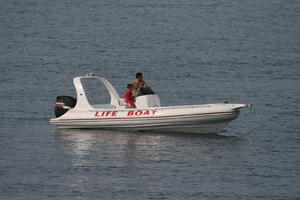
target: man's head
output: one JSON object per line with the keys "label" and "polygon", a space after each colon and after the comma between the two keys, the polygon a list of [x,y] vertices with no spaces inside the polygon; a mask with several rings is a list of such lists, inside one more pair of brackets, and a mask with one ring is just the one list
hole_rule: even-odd
{"label": "man's head", "polygon": [[128,84],[127,85],[127,89],[132,89],[133,87],[134,86],[130,83]]}
{"label": "man's head", "polygon": [[141,80],[143,79],[143,73],[139,72],[137,72],[136,75],[136,79]]}

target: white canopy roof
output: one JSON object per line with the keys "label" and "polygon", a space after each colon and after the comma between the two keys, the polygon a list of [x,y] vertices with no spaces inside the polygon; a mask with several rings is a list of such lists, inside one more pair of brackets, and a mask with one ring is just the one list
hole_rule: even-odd
{"label": "white canopy roof", "polygon": [[111,99],[111,100],[110,104],[114,106],[118,106],[118,102],[120,98],[117,92],[110,82],[105,79],[106,78],[90,75],[88,75],[84,76],[75,77],[73,80],[77,95],[77,103],[75,107],[75,109],[82,110],[93,109],[93,108],[89,103],[81,81],[83,79],[96,79],[100,81],[107,89],[110,95]]}

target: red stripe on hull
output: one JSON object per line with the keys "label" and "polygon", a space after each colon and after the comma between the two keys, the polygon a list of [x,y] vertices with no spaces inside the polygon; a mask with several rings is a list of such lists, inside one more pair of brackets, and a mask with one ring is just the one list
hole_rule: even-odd
{"label": "red stripe on hull", "polygon": [[101,120],[110,120],[127,119],[152,119],[169,118],[183,117],[194,116],[207,116],[211,115],[228,114],[232,114],[235,112],[218,112],[216,113],[206,113],[198,114],[180,115],[163,116],[153,117],[138,117],[116,118],[97,118],[79,119],[66,119],[52,120],[52,122],[72,121],[81,121],[92,120],[96,121]]}

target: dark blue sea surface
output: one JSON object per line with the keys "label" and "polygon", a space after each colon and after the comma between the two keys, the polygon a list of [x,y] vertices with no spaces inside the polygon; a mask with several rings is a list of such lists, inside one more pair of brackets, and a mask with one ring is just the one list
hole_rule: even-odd
{"label": "dark blue sea surface", "polygon": [[[29,199],[127,199],[220,199],[237,200],[244,199],[293,200],[300,199],[300,91],[300,0],[231,0],[149,0],[71,0],[67,1],[53,0],[0,0],[0,153],[0,199]],[[146,81],[160,97],[163,105],[203,104],[224,102],[251,103],[255,106],[251,109],[244,109],[239,117],[218,134],[186,134],[143,132],[124,132],[97,130],[59,130],[48,122],[54,115],[55,98],[59,95],[76,96],[72,81],[73,77],[91,72],[107,78],[116,88],[120,95],[124,95],[126,85],[138,71],[143,72]]]}

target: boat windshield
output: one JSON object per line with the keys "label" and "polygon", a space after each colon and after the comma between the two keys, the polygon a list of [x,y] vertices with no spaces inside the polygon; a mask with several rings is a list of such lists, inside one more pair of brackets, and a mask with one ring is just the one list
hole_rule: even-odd
{"label": "boat windshield", "polygon": [[90,78],[85,78],[87,79],[81,79],[82,85],[86,94],[87,99],[90,105],[94,107],[95,105],[104,104],[110,104],[111,99],[110,96],[109,92],[103,83],[99,82],[99,80]]}

